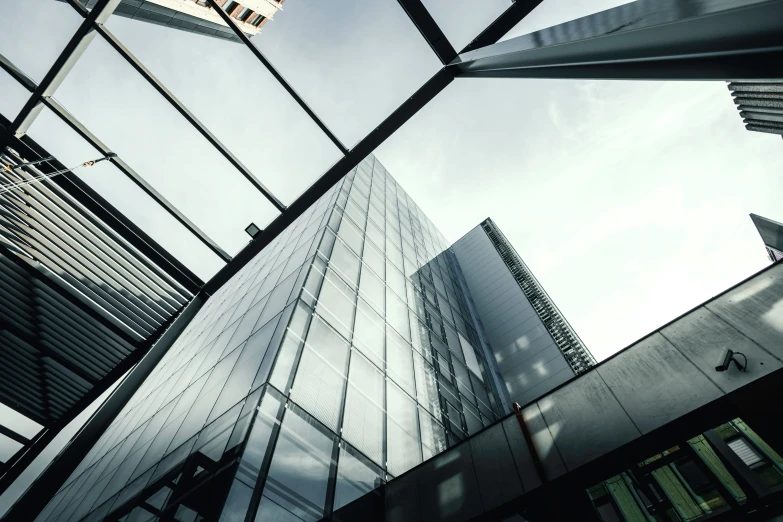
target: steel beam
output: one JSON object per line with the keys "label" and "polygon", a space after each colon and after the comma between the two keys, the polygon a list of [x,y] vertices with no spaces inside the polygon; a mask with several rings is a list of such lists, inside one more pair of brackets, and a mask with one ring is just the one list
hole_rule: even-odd
{"label": "steel beam", "polygon": [[252,44],[249,38],[235,23],[215,0],[206,0],[209,4],[223,20],[235,33],[242,42],[264,66],[321,130],[341,152],[344,156],[349,151],[342,143],[320,119],[315,113],[276,69],[266,58],[256,46]]}
{"label": "steel beam", "polygon": [[43,107],[42,102],[44,98],[51,97],[68,74],[91,42],[95,35],[94,27],[105,22],[119,4],[120,0],[100,0],[86,17],[38,86],[14,120],[9,129],[15,136],[20,136],[26,133]]}
{"label": "steel beam", "polygon": [[497,42],[540,4],[543,0],[516,0],[494,21],[486,28],[460,52],[460,54],[493,44]]}
{"label": "steel beam", "polygon": [[[46,504],[42,499],[50,500],[84,458],[106,429],[161,360],[168,350],[206,301],[206,296],[200,292],[187,307],[176,317],[154,345],[129,373],[106,400],[60,453],[41,474],[38,478],[6,513],[4,520],[34,520]],[[35,447],[28,450],[6,474],[0,481],[0,488],[6,485],[6,479],[16,469],[15,478],[27,467],[53,437],[42,437],[36,441]]]}
{"label": "steel beam", "polygon": [[333,186],[398,129],[453,81],[453,76],[446,67],[439,71],[391,114],[377,127],[351,149],[344,157],[339,160],[289,206],[287,210],[275,219],[209,281],[204,285],[204,291],[210,295],[216,291],[235,274],[250,261],[267,245],[282,232]]}
{"label": "steel beam", "polygon": [[640,0],[622,6],[489,46],[463,53],[448,66],[460,77],[485,77],[674,80],[755,80],[783,78],[783,70],[778,65],[783,59],[783,0],[664,0]]}
{"label": "steel beam", "polygon": [[232,165],[279,211],[285,210],[285,205],[270,192],[238,158],[233,155],[218,138],[191,113],[143,64],[110,32],[103,25],[96,25],[95,29],[152,87],[156,90]]}
{"label": "steel beam", "polygon": [[450,63],[458,54],[429,12],[423,4],[421,0],[398,0],[399,4],[419,31],[425,40],[440,60],[443,65]]}
{"label": "steel beam", "polygon": [[9,428],[1,424],[0,425],[0,434],[1,434],[21,444],[25,445],[31,442],[26,438]]}

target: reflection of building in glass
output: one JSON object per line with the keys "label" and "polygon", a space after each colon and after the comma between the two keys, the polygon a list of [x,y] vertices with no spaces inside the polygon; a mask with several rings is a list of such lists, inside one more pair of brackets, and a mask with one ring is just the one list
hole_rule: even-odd
{"label": "reflection of building in glass", "polygon": [[[190,32],[238,41],[235,34],[209,5],[206,0],[121,0],[113,14]],[[252,36],[261,32],[261,28],[268,20],[272,20],[276,12],[282,9],[283,0],[216,0],[224,9],[246,35]],[[98,0],[87,0],[82,2],[88,8],[92,8]]]}
{"label": "reflection of building in glass", "polygon": [[765,245],[766,249],[771,261],[775,262],[783,259],[783,224],[777,222],[767,218],[753,214],[749,214]]}
{"label": "reflection of building in glass", "polygon": [[[779,490],[783,484],[783,458],[738,417],[693,438],[682,441],[666,450],[638,462],[636,467],[628,469],[589,488],[587,493],[603,521],[643,520],[698,520],[728,512],[746,502],[756,492],[747,487],[747,482],[770,491]],[[739,482],[746,482],[745,490]]]}

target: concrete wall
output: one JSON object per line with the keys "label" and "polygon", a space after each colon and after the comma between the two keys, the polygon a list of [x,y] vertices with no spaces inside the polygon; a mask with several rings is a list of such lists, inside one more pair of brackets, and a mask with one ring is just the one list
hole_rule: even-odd
{"label": "concrete wall", "polygon": [[451,247],[457,258],[485,331],[498,367],[512,401],[525,404],[543,395],[575,375],[481,226],[477,226]]}

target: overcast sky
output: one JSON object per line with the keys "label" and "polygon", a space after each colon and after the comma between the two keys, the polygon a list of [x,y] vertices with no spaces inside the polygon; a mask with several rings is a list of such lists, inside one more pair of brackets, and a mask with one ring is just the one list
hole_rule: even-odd
{"label": "overcast sky", "polygon": [[[492,216],[599,361],[692,307],[767,265],[765,250],[748,216],[751,211],[781,221],[780,195],[783,191],[783,144],[779,136],[746,132],[724,82],[614,82],[458,79],[377,150],[375,154],[448,238],[453,242],[485,218]],[[289,203],[340,157],[338,151],[244,46],[113,16],[106,26],[285,203]],[[254,41],[346,146],[357,142],[438,70],[440,64],[394,0],[290,0]],[[276,215],[272,206],[98,36],[54,96],[80,120],[228,252],[234,254],[248,241],[243,229],[251,220],[262,226]],[[5,23],[0,52],[38,81],[82,20],[67,4],[49,0],[0,0]],[[206,280],[223,263],[107,163],[81,173],[97,190]],[[424,0],[458,50],[510,4],[505,0]],[[99,156],[53,115],[45,111],[29,133],[68,166]],[[506,37],[516,36],[624,3],[620,1],[547,0]],[[0,112],[12,119],[28,95],[0,71]]]}

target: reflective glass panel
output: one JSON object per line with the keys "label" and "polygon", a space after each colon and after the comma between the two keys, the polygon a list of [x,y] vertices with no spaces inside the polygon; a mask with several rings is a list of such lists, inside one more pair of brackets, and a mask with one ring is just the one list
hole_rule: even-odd
{"label": "reflective glass panel", "polygon": [[279,437],[270,466],[263,495],[277,507],[271,506],[269,502],[262,502],[255,520],[286,520],[273,514],[281,509],[308,522],[314,522],[323,517],[330,470],[331,469],[335,442],[334,437],[308,415],[295,406],[290,405],[284,417]]}
{"label": "reflective glass panel", "polygon": [[383,482],[383,473],[381,469],[374,465],[348,445],[341,441],[334,504],[334,509],[338,509],[380,486]]}
{"label": "reflective glass panel", "polygon": [[[285,204],[289,204],[341,155],[339,151],[256,57],[240,42],[113,15],[106,26],[249,170]],[[237,171],[228,171],[223,180],[239,183],[242,175]],[[216,19],[217,14],[193,1],[191,8],[211,12]],[[254,2],[271,7],[272,3]]]}
{"label": "reflective glass panel", "polygon": [[251,39],[347,147],[352,145],[371,130],[438,70],[440,64],[408,18],[395,1],[327,0],[319,2],[286,2],[284,10],[276,14],[274,21],[265,25],[263,34]]}
{"label": "reflective glass panel", "polygon": [[383,404],[384,377],[381,372],[357,352],[354,352],[351,358],[342,435],[349,442],[378,464],[383,464],[384,417]]}

